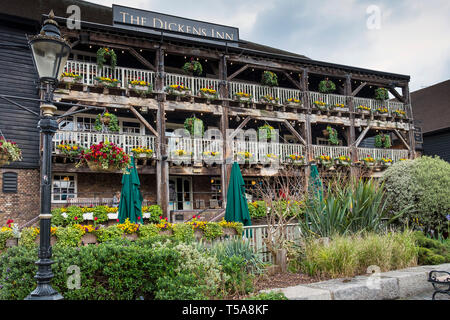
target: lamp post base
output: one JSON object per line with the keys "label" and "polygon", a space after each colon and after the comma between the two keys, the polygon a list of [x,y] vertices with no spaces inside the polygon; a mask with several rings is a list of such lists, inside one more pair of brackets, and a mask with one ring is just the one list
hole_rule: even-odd
{"label": "lamp post base", "polygon": [[56,294],[43,296],[35,295],[31,294],[25,298],[25,300],[44,301],[55,301],[62,300],[64,299],[62,295],[58,293],[54,293]]}

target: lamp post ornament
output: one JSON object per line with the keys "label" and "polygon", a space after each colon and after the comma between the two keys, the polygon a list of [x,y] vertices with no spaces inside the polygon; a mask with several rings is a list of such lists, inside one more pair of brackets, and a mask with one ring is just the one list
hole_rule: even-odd
{"label": "lamp post ornament", "polygon": [[30,38],[29,44],[32,50],[34,63],[39,75],[40,82],[45,90],[45,102],[41,104],[40,108],[42,112],[38,126],[43,138],[43,151],[41,165],[41,202],[40,227],[40,236],[39,259],[36,263],[39,267],[35,278],[37,281],[37,287],[25,300],[60,300],[64,297],[56,291],[51,285],[51,281],[54,276],[52,272],[51,265],[55,262],[51,260],[52,254],[52,248],[50,244],[51,230],[51,208],[52,166],[51,160],[52,152],[52,138],[58,127],[58,122],[53,118],[54,112],[58,109],[52,103],[53,92],[57,84],[59,75],[61,74],[71,50],[70,44],[66,40],[62,39],[58,24],[54,19],[54,15],[52,10],[44,22],[40,34]]}

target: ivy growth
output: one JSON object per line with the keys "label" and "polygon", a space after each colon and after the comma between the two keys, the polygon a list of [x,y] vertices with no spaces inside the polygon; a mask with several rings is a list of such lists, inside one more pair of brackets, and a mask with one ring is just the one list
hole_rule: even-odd
{"label": "ivy growth", "polygon": [[338,135],[337,130],[331,127],[332,126],[327,126],[327,130],[329,134],[328,141],[333,145],[339,145]]}

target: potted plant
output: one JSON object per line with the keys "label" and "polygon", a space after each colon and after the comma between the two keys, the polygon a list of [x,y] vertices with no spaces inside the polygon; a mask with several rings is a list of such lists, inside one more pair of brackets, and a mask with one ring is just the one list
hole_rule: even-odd
{"label": "potted plant", "polygon": [[390,136],[388,136],[390,135],[380,134],[375,137],[375,147],[378,148],[383,148],[387,149],[391,147],[392,146]]}
{"label": "potted plant", "polygon": [[123,224],[119,224],[118,223],[117,228],[123,231],[123,233],[122,238],[127,239],[131,241],[134,241],[138,239],[138,231],[139,233],[140,224],[136,223],[131,223],[128,217],[125,222]]}
{"label": "potted plant", "polygon": [[348,156],[344,155],[341,155],[341,156],[335,158],[334,161],[337,165],[348,166],[351,164],[351,160]]}
{"label": "potted plant", "polygon": [[195,117],[195,114],[193,117],[185,119],[184,126],[184,127],[189,133],[193,138],[196,137],[203,137],[204,133],[204,125],[202,120]]}
{"label": "potted plant", "polygon": [[61,142],[56,148],[56,153],[64,155],[70,158],[78,158],[84,149],[83,147],[75,143],[65,142]]}
{"label": "potted plant", "polygon": [[142,97],[144,97],[148,94],[151,94],[153,91],[153,86],[152,84],[147,82],[140,79],[136,80],[133,80],[128,82],[129,89],[133,90],[134,92],[138,94]]}
{"label": "potted plant", "polygon": [[250,94],[243,92],[238,92],[234,94],[235,99],[240,102],[243,103],[251,103],[253,96]]}
{"label": "potted plant", "polygon": [[274,127],[273,127],[268,124],[266,124],[258,128],[258,136],[259,140],[269,141],[274,137],[276,133]]}
{"label": "potted plant", "polygon": [[224,237],[225,236],[231,237],[236,236],[242,234],[243,230],[243,224],[238,222],[229,222],[224,219],[218,223],[222,228]]}
{"label": "potted plant", "polygon": [[368,167],[372,167],[376,165],[376,161],[372,156],[368,155],[368,156],[362,159],[363,164]]}
{"label": "potted plant", "polygon": [[110,76],[111,77],[95,77],[94,80],[94,85],[101,87],[112,88],[116,88],[120,86],[120,81]]}
{"label": "potted plant", "polygon": [[319,83],[319,92],[325,94],[333,93],[336,89],[336,85],[332,81],[327,78],[326,78]]}
{"label": "potted plant", "polygon": [[278,104],[279,100],[279,98],[276,98],[269,95],[264,95],[266,96],[261,97],[261,101],[262,103],[271,104]]}
{"label": "potted plant", "polygon": [[330,108],[330,110],[336,109],[340,110],[338,109],[344,109],[346,108],[345,104],[340,103],[337,103],[333,104],[329,106]]}
{"label": "potted plant", "polygon": [[130,157],[119,147],[112,143],[106,141],[95,144],[85,151],[82,151],[80,157],[81,159],[76,166],[79,167],[85,163],[86,163],[92,171],[107,172],[122,171],[123,174],[128,174],[129,172],[127,170],[131,165]]}
{"label": "potted plant", "polygon": [[326,167],[332,166],[333,162],[333,160],[330,156],[326,155],[321,155],[317,157],[316,158],[317,163]]}
{"label": "potted plant", "polygon": [[393,114],[395,117],[400,118],[406,118],[406,112],[402,110],[397,109],[397,110],[394,111]]}
{"label": "potted plant", "polygon": [[388,167],[392,165],[393,164],[393,160],[389,158],[381,158],[379,162],[380,165],[384,167]]}
{"label": "potted plant", "polygon": [[327,111],[328,109],[327,104],[324,102],[319,100],[315,100],[313,104],[314,104],[316,108],[322,111]]}
{"label": "potted plant", "polygon": [[358,105],[356,109],[359,110],[364,113],[371,113],[372,111],[373,110],[369,107],[364,105]]}
{"label": "potted plant", "polygon": [[285,105],[289,107],[301,107],[302,105],[302,104],[301,100],[294,98],[290,98],[285,101]]}
{"label": "potted plant", "polygon": [[381,107],[376,109],[376,113],[380,115],[387,115],[389,112],[387,108],[385,107]]}
{"label": "potted plant", "polygon": [[211,87],[209,88],[202,88],[200,89],[198,94],[203,98],[205,98],[209,100],[217,100],[218,98],[218,94],[217,90],[216,90]]}
{"label": "potted plant", "polygon": [[388,100],[389,98],[388,90],[384,88],[377,88],[375,91],[374,99],[376,100],[383,101]]}
{"label": "potted plant", "polygon": [[97,242],[97,238],[96,233],[99,229],[99,227],[95,227],[91,225],[85,225],[85,226],[78,224],[77,223],[74,227],[80,230],[83,234],[81,240],[81,244],[85,246],[92,244],[96,244]]}
{"label": "potted plant", "polygon": [[22,161],[22,152],[15,142],[8,140],[6,140],[2,137],[0,137],[0,166],[7,165],[11,163],[9,162]]}
{"label": "potted plant", "polygon": [[131,151],[133,154],[135,158],[144,158],[149,159],[153,157],[153,150],[148,148],[140,147],[136,147],[138,148],[133,148]]}
{"label": "potted plant", "polygon": [[269,71],[264,71],[262,75],[261,84],[265,86],[269,86],[271,87],[278,86],[278,79],[277,75],[273,72]]}
{"label": "potted plant", "polygon": [[290,164],[295,165],[304,165],[305,163],[305,157],[302,155],[296,154],[292,154],[288,156],[287,159],[288,160]]}
{"label": "potted plant", "polygon": [[332,126],[327,126],[327,128],[322,131],[323,134],[325,138],[328,138],[328,141],[333,145],[339,145],[338,135],[337,130],[331,127]]}
{"label": "potted plant", "polygon": [[118,132],[121,130],[120,129],[117,117],[113,114],[108,112],[106,112],[102,114],[98,114],[94,125],[94,129],[99,132],[102,132],[104,128],[106,128],[111,132]]}
{"label": "potted plant", "polygon": [[166,87],[165,91],[170,95],[179,96],[187,96],[191,94],[191,90],[182,83],[181,84],[177,83],[178,84],[171,85],[167,87]]}
{"label": "potted plant", "polygon": [[186,62],[183,66],[182,68],[185,73],[188,74],[195,76],[200,76],[203,72],[203,68],[200,62],[197,61],[192,58],[191,58],[190,62]]}
{"label": "potted plant", "polygon": [[105,48],[99,48],[97,52],[97,61],[98,69],[100,69],[101,70],[106,62],[107,58],[111,59],[110,60],[111,69],[114,71],[117,64],[117,56],[114,51],[113,49]]}
{"label": "potted plant", "polygon": [[169,236],[173,234],[173,226],[172,224],[168,222],[168,218],[164,218],[164,220],[162,216],[160,218],[160,222],[156,225],[159,231],[159,234],[162,235],[169,235]]}
{"label": "potted plant", "polygon": [[81,82],[82,80],[82,76],[71,72],[70,68],[68,71],[69,72],[65,72],[61,75],[60,80],[61,82],[66,84],[66,88],[70,90],[71,86],[71,84],[76,84]]}

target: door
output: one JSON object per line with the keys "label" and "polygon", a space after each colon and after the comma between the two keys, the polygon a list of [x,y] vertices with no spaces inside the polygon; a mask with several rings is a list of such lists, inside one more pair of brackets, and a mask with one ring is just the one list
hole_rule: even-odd
{"label": "door", "polygon": [[171,177],[169,180],[169,209],[171,210],[180,211],[193,210],[193,202],[192,181],[192,177]]}

